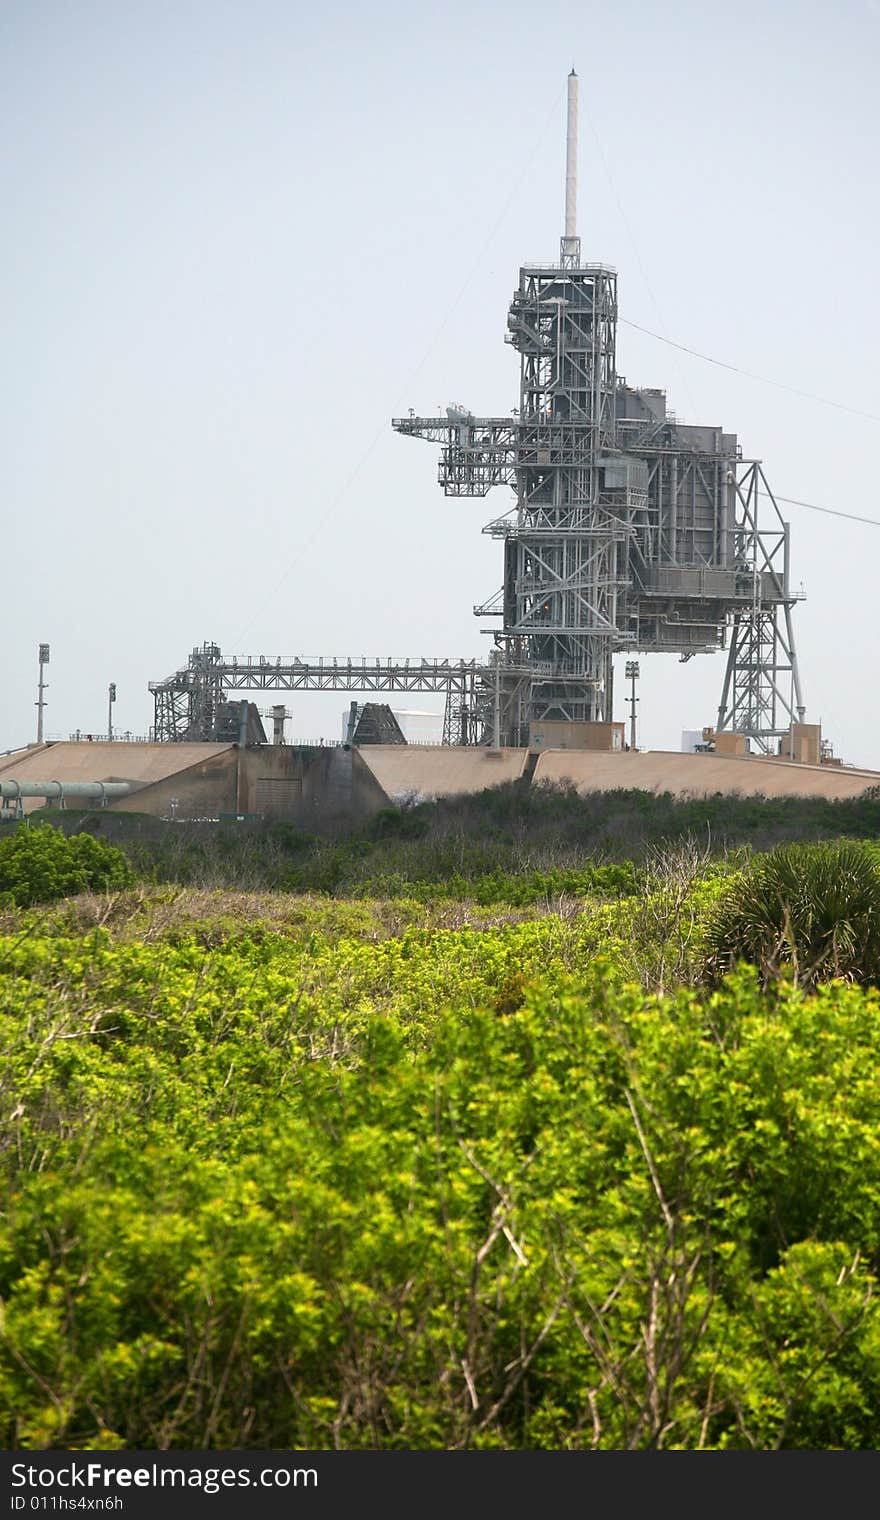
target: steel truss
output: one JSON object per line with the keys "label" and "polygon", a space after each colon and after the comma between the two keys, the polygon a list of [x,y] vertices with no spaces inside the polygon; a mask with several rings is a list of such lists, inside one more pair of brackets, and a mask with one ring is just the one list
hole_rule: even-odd
{"label": "steel truss", "polygon": [[154,718],[153,737],[157,742],[210,741],[215,737],[220,709],[224,701],[223,683],[220,676],[221,652],[216,644],[205,643],[194,648],[186,665],[165,681],[148,683],[154,697]]}
{"label": "steel truss", "polygon": [[[805,712],[790,614],[797,598],[791,594],[789,567],[789,531],[759,463],[753,463],[743,478],[735,483],[740,510],[737,525],[737,561],[749,601],[732,613],[729,651],[717,721],[717,731],[729,730],[745,734],[757,749],[768,754],[778,749],[778,741],[791,733],[792,724],[803,722]],[[759,530],[759,497],[770,499],[779,525],[775,531]]]}
{"label": "steel truss", "polygon": [[446,697],[443,743],[473,744],[492,731],[496,705],[505,710],[517,700],[523,679],[531,680],[535,672],[506,666],[501,680],[494,661],[413,659],[376,661],[341,658],[306,660],[295,657],[223,659],[217,644],[206,644],[192,652],[187,665],[162,681],[150,683],[155,709],[154,738],[162,742],[209,740],[215,736],[215,716],[231,691],[309,691],[441,693]]}

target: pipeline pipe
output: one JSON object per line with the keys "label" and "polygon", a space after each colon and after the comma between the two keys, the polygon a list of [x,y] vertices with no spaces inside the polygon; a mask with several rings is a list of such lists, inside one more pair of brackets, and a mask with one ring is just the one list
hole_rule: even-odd
{"label": "pipeline pipe", "polygon": [[84,782],[36,781],[20,781],[12,779],[0,781],[0,798],[7,800],[17,800],[27,798],[58,799],[98,799],[103,803],[109,800],[128,795],[133,791],[132,784],[128,782],[110,782],[96,781]]}

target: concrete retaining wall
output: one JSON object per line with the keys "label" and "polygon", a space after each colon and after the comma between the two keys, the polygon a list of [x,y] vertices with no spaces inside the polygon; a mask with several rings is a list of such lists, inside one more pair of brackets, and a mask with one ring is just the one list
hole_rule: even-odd
{"label": "concrete retaining wall", "polygon": [[[307,828],[360,820],[389,804],[471,794],[530,775],[534,785],[543,781],[574,784],[581,792],[633,789],[682,797],[727,794],[779,796],[855,797],[880,783],[880,773],[837,766],[805,765],[779,759],[663,752],[623,753],[548,749],[535,756],[526,750],[427,746],[370,746],[349,750],[335,746],[265,746],[242,750],[229,744],[153,745],[74,742],[36,746],[4,759],[0,769],[3,778],[25,781],[129,781],[136,790],[111,804],[111,811],[190,819],[216,818],[219,814],[250,815],[273,821],[289,820]],[[24,803],[28,813],[42,805],[38,798]]]}
{"label": "concrete retaining wall", "polygon": [[523,749],[503,749],[496,753],[484,748],[405,745],[401,746],[366,746],[358,752],[359,760],[370,772],[387,797],[394,803],[407,799],[422,801],[438,797],[470,794],[522,777],[529,753]]}
{"label": "concrete retaining wall", "polygon": [[637,752],[610,754],[564,751],[546,751],[539,756],[532,782],[572,783],[582,792],[634,789],[683,797],[711,795],[717,793],[772,797],[791,796],[814,796],[832,799],[859,796],[868,788],[880,784],[880,773],[827,766],[806,766],[777,759],[666,752]]}

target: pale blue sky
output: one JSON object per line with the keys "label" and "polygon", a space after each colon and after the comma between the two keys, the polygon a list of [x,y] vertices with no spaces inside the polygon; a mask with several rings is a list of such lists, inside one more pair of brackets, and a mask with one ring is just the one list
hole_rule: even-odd
{"label": "pale blue sky", "polygon": [[[731,363],[878,415],[877,292],[880,6],[872,0],[614,5],[603,1],[417,6],[139,0],[0,4],[2,260],[3,692],[0,749],[33,738],[36,643],[52,642],[47,732],[104,728],[107,682],[117,681],[116,726],[144,732],[152,718],[147,683],[182,664],[194,643],[214,638],[227,653],[473,656],[486,650],[470,608],[501,584],[500,548],[479,529],[507,500],[447,502],[436,485],[436,451],[390,433],[390,416],[462,400],[476,411],[506,413],[517,403],[516,357],[502,339],[520,261],[555,255],[561,230],[565,76],[573,63],[582,80],[580,229],[587,257],[618,265],[622,316]],[[679,415],[735,430],[780,493],[880,518],[876,463],[880,426],[715,369],[621,326],[618,367],[632,382],[665,385]],[[794,578],[806,586],[796,625],[808,708],[845,759],[880,767],[880,718],[873,703],[879,530],[792,509]],[[723,670],[720,658],[642,660],[642,743],[677,749],[681,730],[713,722]],[[347,697],[298,697],[292,735],[336,737]]]}

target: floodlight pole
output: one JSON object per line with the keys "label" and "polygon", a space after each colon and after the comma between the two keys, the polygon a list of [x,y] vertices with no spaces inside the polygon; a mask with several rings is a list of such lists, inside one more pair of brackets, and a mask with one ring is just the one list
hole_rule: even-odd
{"label": "floodlight pole", "polygon": [[49,663],[50,655],[50,647],[48,643],[40,643],[38,647],[39,674],[38,679],[38,699],[36,705],[38,714],[37,725],[37,735],[36,740],[37,744],[43,744],[43,715],[46,704],[44,693],[48,685],[44,678],[45,666]]}
{"label": "floodlight pole", "polygon": [[632,751],[636,752],[636,705],[638,700],[636,696],[636,682],[640,675],[639,661],[627,661],[625,669],[625,676],[631,683],[631,694],[629,700],[631,705],[630,728],[630,747]]}

